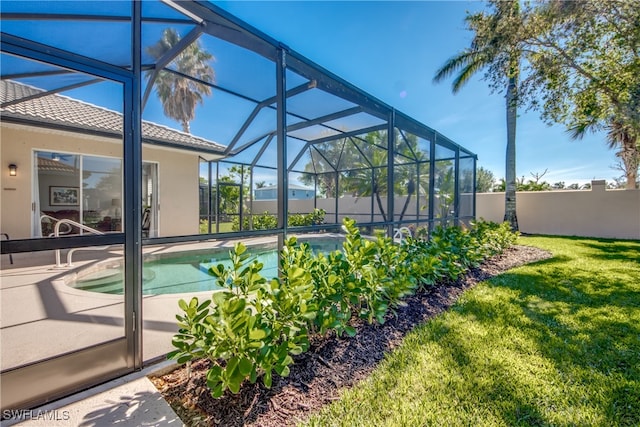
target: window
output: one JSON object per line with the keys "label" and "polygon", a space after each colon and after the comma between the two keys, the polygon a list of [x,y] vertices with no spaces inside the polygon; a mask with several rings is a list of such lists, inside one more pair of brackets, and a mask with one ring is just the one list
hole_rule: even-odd
{"label": "window", "polygon": [[[35,230],[35,234],[45,237],[55,233],[55,220],[66,220],[84,225],[102,232],[122,232],[122,160],[115,158],[42,151],[36,151],[35,156],[36,172],[34,176],[34,212],[41,217],[39,230]],[[59,227],[60,234],[82,234],[86,231],[72,225]]]}

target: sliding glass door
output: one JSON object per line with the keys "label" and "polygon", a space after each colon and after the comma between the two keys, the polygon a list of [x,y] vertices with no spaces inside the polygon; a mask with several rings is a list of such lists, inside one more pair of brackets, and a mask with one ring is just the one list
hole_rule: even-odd
{"label": "sliding glass door", "polygon": [[[59,226],[57,235],[82,234],[90,233],[94,230],[102,233],[123,231],[122,216],[122,159],[82,154],[37,150],[34,156],[35,168],[33,178],[33,210],[35,229],[31,231],[34,237],[50,237],[56,235],[55,224],[61,220],[67,220],[64,226]],[[81,228],[72,223],[82,224],[91,229]]]}

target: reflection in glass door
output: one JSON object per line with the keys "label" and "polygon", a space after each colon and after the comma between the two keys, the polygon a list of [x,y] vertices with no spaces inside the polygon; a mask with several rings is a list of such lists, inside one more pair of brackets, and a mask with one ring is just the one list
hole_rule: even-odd
{"label": "reflection in glass door", "polygon": [[159,212],[158,189],[158,163],[144,162],[142,168],[142,210],[143,214],[142,219],[142,237],[159,237]]}
{"label": "reflection in glass door", "polygon": [[[119,232],[123,231],[122,220],[122,159],[47,151],[35,151],[35,163],[36,167],[33,176],[33,193],[34,237],[54,237],[58,235],[83,234],[95,232]],[[64,223],[57,227],[57,235],[55,224],[64,220]],[[80,228],[78,224],[84,225],[89,228]]]}
{"label": "reflection in glass door", "polygon": [[82,190],[81,223],[91,228],[104,232],[123,232],[122,209],[122,160],[113,158],[92,156],[82,156]]}

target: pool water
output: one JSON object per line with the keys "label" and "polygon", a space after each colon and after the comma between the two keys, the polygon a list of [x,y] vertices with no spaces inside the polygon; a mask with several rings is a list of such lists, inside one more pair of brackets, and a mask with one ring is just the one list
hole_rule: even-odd
{"label": "pool water", "polygon": [[[143,272],[143,294],[152,295],[199,292],[221,289],[216,283],[217,279],[208,272],[211,266],[221,264],[227,267],[231,266],[228,249],[217,249],[206,252],[181,252],[160,257],[154,256],[144,261]],[[78,272],[68,284],[74,288],[87,291],[111,294],[123,294],[124,273],[122,263],[111,261],[107,264],[91,268]],[[256,247],[247,249],[251,257],[249,261],[255,259],[264,264],[260,274],[268,280],[278,276],[279,255],[275,247]],[[313,251],[326,253],[342,248],[342,240],[337,238],[320,238],[309,241]]]}

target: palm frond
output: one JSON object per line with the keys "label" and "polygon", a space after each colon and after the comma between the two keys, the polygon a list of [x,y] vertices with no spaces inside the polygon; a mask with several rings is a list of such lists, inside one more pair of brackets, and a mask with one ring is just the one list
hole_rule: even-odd
{"label": "palm frond", "polygon": [[573,125],[567,128],[567,133],[569,133],[570,137],[575,140],[579,140],[583,138],[589,131],[593,132],[592,124],[590,123],[581,122]]}
{"label": "palm frond", "polygon": [[437,83],[449,77],[462,67],[466,66],[473,52],[468,50],[454,56],[447,60],[443,66],[437,71],[433,79],[433,81]]}
{"label": "palm frond", "polygon": [[452,92],[457,93],[468,81],[478,71],[491,63],[491,57],[485,49],[480,50],[476,49],[468,49],[449,59],[436,73],[433,79],[434,82],[439,82],[453,75],[454,73],[459,72],[452,83]]}
{"label": "palm frond", "polygon": [[618,147],[632,146],[635,141],[631,128],[627,125],[618,120],[613,120],[607,127],[607,142],[608,146],[612,149]]}
{"label": "palm frond", "polygon": [[455,94],[469,81],[474,74],[487,65],[481,61],[477,61],[468,64],[467,66],[463,68],[459,74],[452,83],[452,92]]}

